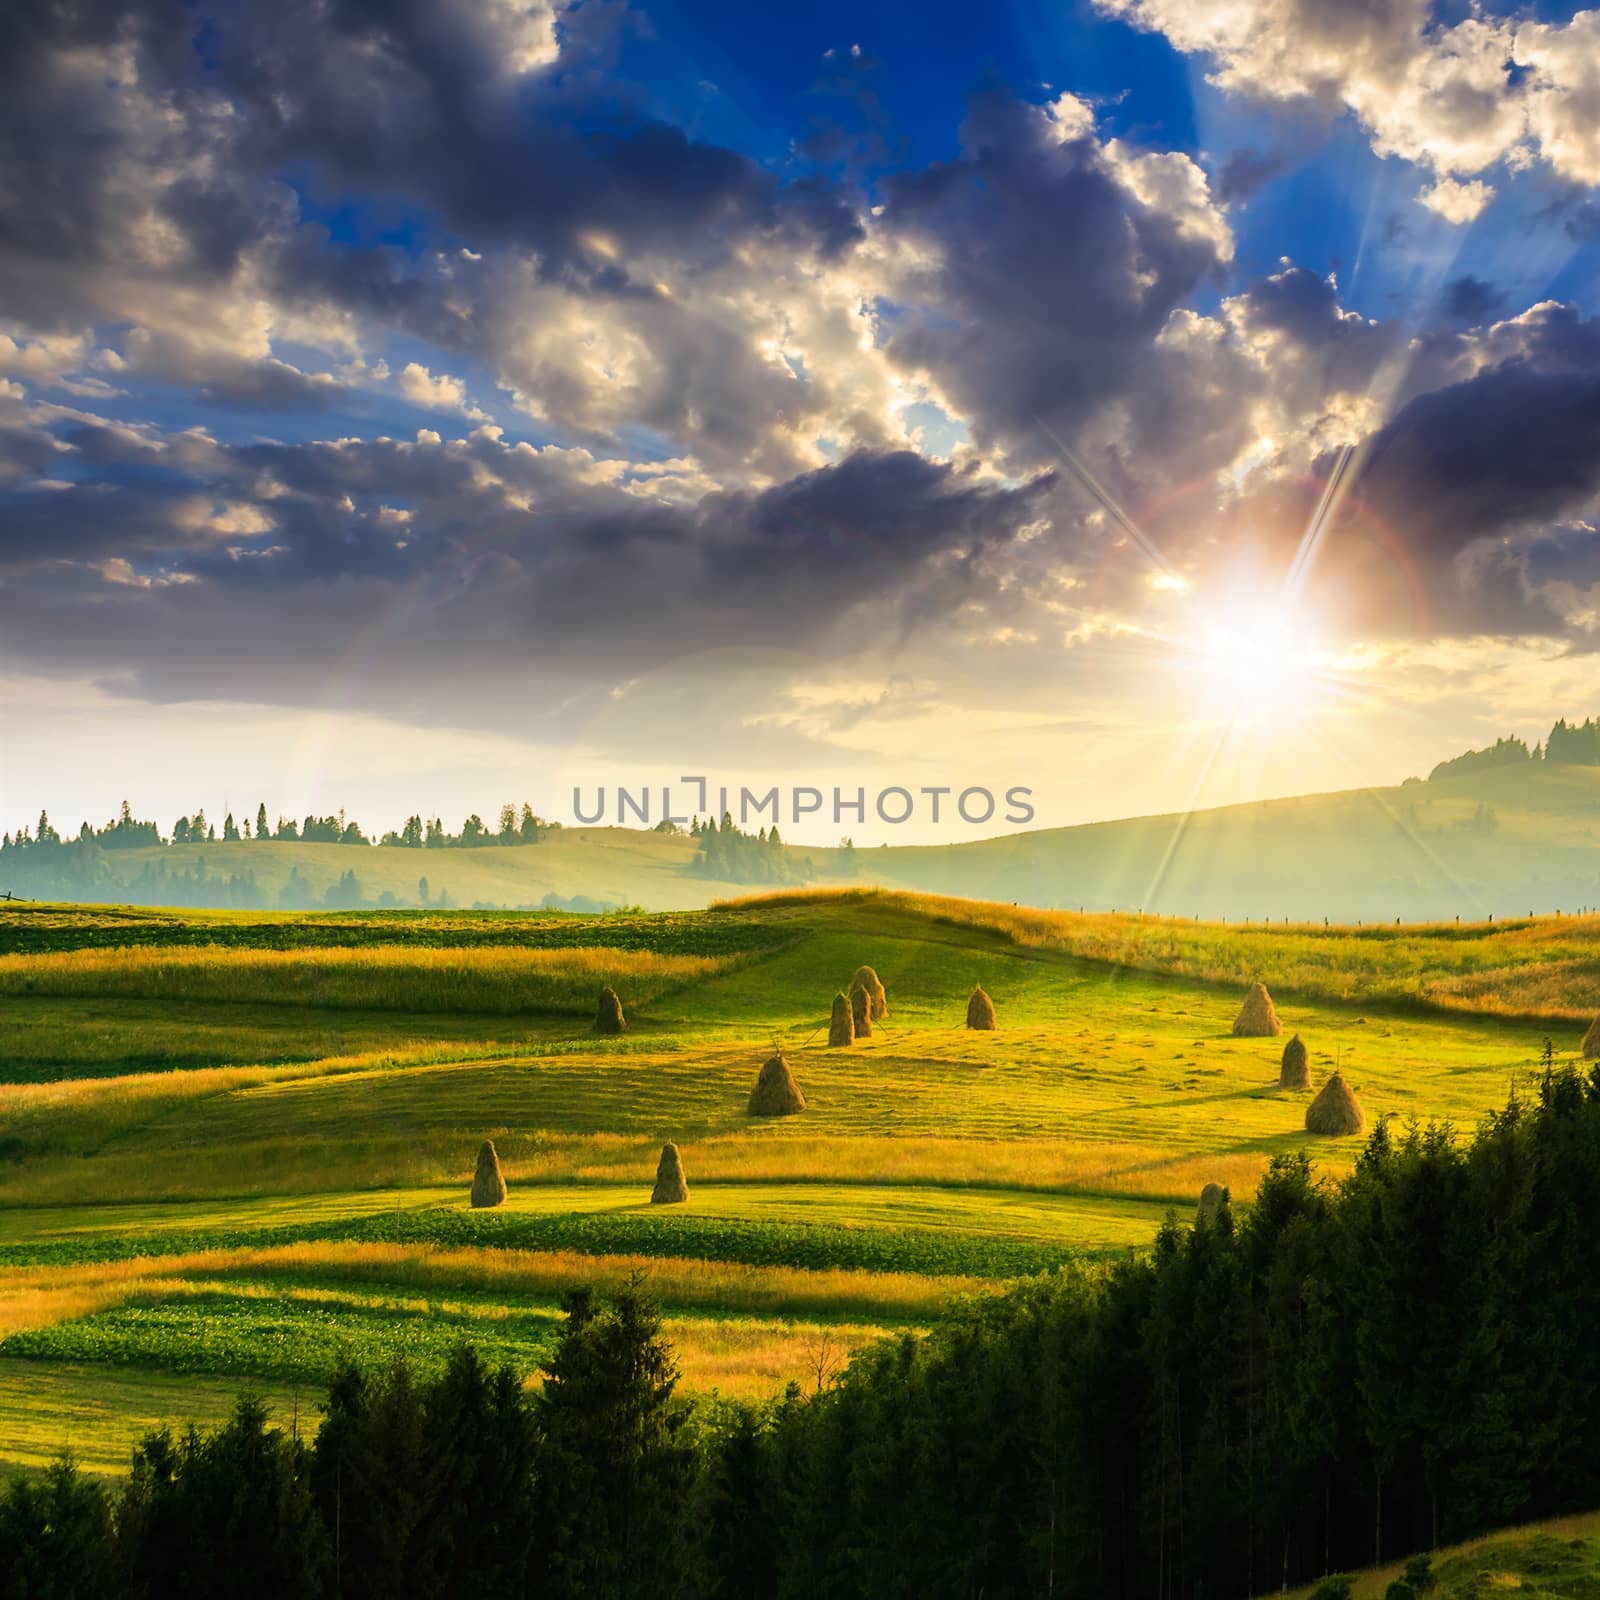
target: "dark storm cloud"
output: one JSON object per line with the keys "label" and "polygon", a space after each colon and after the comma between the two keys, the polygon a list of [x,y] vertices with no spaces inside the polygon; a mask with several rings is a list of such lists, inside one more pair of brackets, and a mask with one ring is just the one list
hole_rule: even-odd
{"label": "dark storm cloud", "polygon": [[[1313,587],[1341,613],[1341,624],[1356,637],[1422,637],[1483,634],[1581,638],[1584,630],[1567,622],[1549,585],[1590,586],[1596,562],[1594,536],[1584,521],[1600,494],[1600,324],[1565,307],[1543,306],[1484,334],[1442,336],[1415,359],[1440,371],[1465,368],[1471,375],[1414,393],[1354,454],[1351,490],[1319,544]],[[1258,534],[1266,571],[1285,572],[1341,458],[1327,454],[1303,477],[1257,485],[1234,510],[1233,522]],[[1299,322],[1303,330],[1319,325],[1314,317]]]}
{"label": "dark storm cloud", "polygon": [[[1033,440],[1038,450],[1040,424],[1070,435],[1089,414],[1138,384],[1141,361],[1171,314],[1203,281],[1219,277],[1226,260],[1226,238],[1213,228],[1200,194],[1183,195],[1169,208],[1144,202],[1085,129],[1067,138],[1036,107],[991,93],[977,99],[962,130],[962,157],[891,179],[883,222],[886,233],[933,254],[934,262],[915,286],[927,297],[921,306],[909,306],[888,348],[897,361],[930,370],[959,405],[981,442]],[[1204,185],[1197,170],[1176,156],[1170,171]]]}
{"label": "dark storm cloud", "polygon": [[1286,169],[1289,160],[1282,151],[1264,151],[1248,148],[1239,148],[1229,152],[1216,173],[1216,188],[1219,201],[1225,205],[1235,205],[1249,200],[1273,178]]}
{"label": "dark storm cloud", "polygon": [[221,82],[247,117],[246,153],[263,171],[302,168],[334,191],[393,195],[410,207],[425,203],[451,228],[477,239],[511,239],[536,249],[552,272],[585,255],[578,236],[596,230],[616,240],[625,255],[664,246],[675,255],[719,253],[752,232],[788,228],[838,249],[860,234],[850,209],[814,179],[788,190],[772,173],[739,152],[699,140],[647,113],[642,92],[603,69],[606,44],[571,29],[571,13],[560,18],[567,49],[559,71],[507,74],[508,8],[424,0],[377,5],[364,0],[289,0],[286,4],[243,6],[205,36]]}
{"label": "dark storm cloud", "polygon": [[1439,300],[1439,309],[1449,320],[1469,326],[1483,324],[1503,312],[1508,302],[1505,293],[1482,279],[1467,273],[1452,280],[1446,286]]}
{"label": "dark storm cloud", "polygon": [[1570,313],[1558,319],[1564,336],[1556,338],[1548,320],[1535,331],[1526,352],[1458,384],[1413,398],[1375,440],[1361,484],[1361,496],[1415,548],[1449,554],[1484,536],[1531,530],[1579,507],[1600,490],[1600,324],[1580,322]]}
{"label": "dark storm cloud", "polygon": [[[483,349],[495,331],[481,327],[462,281],[440,277],[433,252],[466,239],[479,251],[506,249],[567,292],[603,301],[655,292],[653,279],[635,284],[630,264],[646,252],[691,271],[723,263],[754,238],[826,259],[848,249],[862,233],[850,198],[816,175],[787,182],[741,153],[694,138],[649,113],[643,93],[608,70],[609,33],[628,25],[623,8],[595,4],[559,15],[563,55],[557,63],[549,10],[448,0],[307,0],[223,6],[197,17],[187,6],[27,1],[0,44],[0,308],[41,328],[143,320],[152,308],[171,314],[170,292],[222,291],[248,262],[251,288],[290,304],[332,304],[464,350]],[[387,211],[414,236],[407,249],[350,245],[303,221],[293,183],[329,210]],[[214,403],[244,403],[253,384],[268,411],[295,402],[281,372],[223,385],[164,348],[157,363],[181,381],[209,382]]]}
{"label": "dark storm cloud", "polygon": [[980,563],[1038,518],[1051,490],[1048,479],[1009,488],[907,452],[862,453],[768,490],[714,493],[693,504],[645,498],[603,478],[583,452],[531,452],[482,434],[451,445],[386,441],[228,447],[126,437],[117,429],[79,421],[68,432],[71,459],[98,467],[92,485],[0,494],[0,629],[12,660],[111,669],[135,662],[142,691],[166,697],[294,698],[345,655],[353,631],[380,629],[371,657],[376,697],[395,710],[436,681],[518,660],[572,676],[638,674],[704,645],[814,647],[866,610],[903,627],[926,584],[981,598],[994,582]]}

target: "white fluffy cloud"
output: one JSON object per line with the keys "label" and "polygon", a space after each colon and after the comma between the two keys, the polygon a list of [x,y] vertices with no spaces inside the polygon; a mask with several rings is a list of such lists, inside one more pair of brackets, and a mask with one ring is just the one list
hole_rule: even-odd
{"label": "white fluffy cloud", "polygon": [[1213,80],[1222,90],[1266,101],[1318,100],[1350,110],[1366,128],[1376,151],[1432,170],[1437,180],[1420,198],[1451,221],[1470,221],[1493,196],[1493,186],[1478,176],[1503,162],[1515,166],[1542,159],[1560,177],[1585,185],[1600,178],[1600,11],[1580,12],[1567,23],[1539,23],[1475,14],[1446,27],[1433,21],[1431,0],[1378,0],[1357,6],[1345,0],[1094,0],[1099,9],[1149,31],[1161,32],[1178,50],[1210,58]]}
{"label": "white fluffy cloud", "polygon": [[1517,63],[1530,69],[1528,109],[1530,127],[1543,152],[1559,171],[1582,185],[1600,185],[1600,9],[1577,13],[1567,25],[1524,23],[1516,34],[1515,51]]}
{"label": "white fluffy cloud", "polygon": [[487,421],[487,415],[469,400],[464,380],[445,374],[433,375],[423,364],[413,361],[404,366],[399,376],[399,386],[406,399],[419,407],[458,412],[472,420]]}

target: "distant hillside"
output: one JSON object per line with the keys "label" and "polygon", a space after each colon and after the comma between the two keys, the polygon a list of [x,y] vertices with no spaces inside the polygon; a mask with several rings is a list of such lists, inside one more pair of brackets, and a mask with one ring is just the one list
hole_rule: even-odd
{"label": "distant hillside", "polygon": [[1030,833],[948,847],[911,847],[863,853],[862,874],[883,882],[953,894],[1055,907],[1116,908],[1189,916],[1310,920],[1433,920],[1575,909],[1600,904],[1600,768],[1525,761],[1381,789],[1356,790]]}
{"label": "distant hillside", "polygon": [[[1048,907],[1135,910],[1192,917],[1390,922],[1515,915],[1600,905],[1600,767],[1527,759],[1469,764],[1421,782],[1024,833],[984,841],[853,850],[804,847],[787,851],[798,880],[820,886],[875,884]],[[699,875],[694,838],[608,827],[553,830],[533,845],[441,850],[285,841],[249,841],[102,849],[91,841],[0,855],[0,890],[39,899],[227,906],[400,905],[682,909],[749,893],[762,885]]]}

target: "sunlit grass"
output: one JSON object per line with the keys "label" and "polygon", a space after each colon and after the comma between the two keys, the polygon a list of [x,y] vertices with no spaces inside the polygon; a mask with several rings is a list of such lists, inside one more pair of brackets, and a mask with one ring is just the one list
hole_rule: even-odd
{"label": "sunlit grass", "polygon": [[581,1285],[617,1286],[638,1273],[663,1305],[733,1315],[795,1315],[866,1318],[878,1322],[919,1322],[933,1319],[953,1297],[993,1286],[978,1276],[929,1278],[907,1273],[765,1267],[696,1259],[484,1248],[449,1249],[366,1241],[310,1241],[277,1246],[190,1251],[180,1255],[93,1263],[70,1268],[0,1268],[0,1339],[24,1329],[72,1320],[171,1284],[240,1277],[279,1278],[315,1277],[417,1289],[557,1298]]}
{"label": "sunlit grass", "polygon": [[[41,1469],[67,1448],[82,1469],[97,1474],[126,1474],[135,1443],[151,1429],[194,1422],[206,1428],[222,1422],[232,1410],[241,1386],[237,1377],[171,1373],[0,1357],[0,1468]],[[318,1425],[321,1393],[315,1386],[254,1385],[275,1424],[309,1437]]]}
{"label": "sunlit grass", "polygon": [[1167,916],[1062,912],[906,892],[816,890],[785,893],[725,904],[753,910],[844,904],[924,916],[952,926],[998,933],[1021,949],[1052,950],[1094,962],[1213,983],[1246,984],[1257,979],[1304,996],[1340,1001],[1413,1002],[1481,1014],[1588,1021],[1594,1014],[1600,989],[1600,916],[1549,916],[1495,923],[1325,925],[1282,922],[1222,923]]}
{"label": "sunlit grass", "polygon": [[213,945],[193,947],[152,946],[0,956],[0,995],[152,999],[344,1009],[498,1013],[592,1010],[599,987],[611,985],[645,1001],[686,982],[704,979],[726,966],[731,958],[594,947],[565,948],[373,946],[272,950]]}
{"label": "sunlit grass", "polygon": [[[1538,1072],[1544,1034],[1571,1060],[1591,999],[1580,994],[1599,926],[1569,920],[1468,929],[1238,929],[1127,917],[1078,917],[910,895],[788,894],[718,913],[715,951],[696,950],[687,919],[635,920],[626,935],[675,941],[678,950],[387,946],[285,951],[188,945],[18,958],[11,965],[87,991],[6,999],[33,1029],[29,1060],[47,1061],[53,1035],[105,1068],[157,1048],[177,1065],[263,1041],[263,1059],[74,1081],[0,1085],[0,1260],[54,1260],[56,1266],[0,1266],[0,1332],[33,1340],[40,1372],[76,1373],[90,1411],[96,1384],[136,1412],[135,1362],[186,1363],[206,1405],[220,1376],[319,1373],[340,1341],[361,1340],[378,1359],[435,1315],[535,1360],[565,1290],[641,1270],[663,1302],[691,1384],[753,1394],[809,1382],[872,1331],[931,1324],[948,1298],[1071,1259],[1146,1246],[1170,1205],[1187,1218],[1204,1183],[1221,1182],[1246,1204],[1272,1155],[1305,1147],[1305,1094],[1276,1089],[1281,1040],[1234,1040],[1229,1029],[1246,980],[1265,977],[1285,1025],[1308,1044],[1314,1083],[1339,1066],[1370,1118],[1443,1119],[1464,1130]],[[834,1051],[823,1030],[833,993],[867,960],[887,983],[890,1013],[869,1042]],[[744,1110],[757,1069],[779,1043],[809,1101],[804,1116],[763,1122]],[[469,1213],[463,1202],[482,1138],[495,1139],[512,1194],[499,1212]],[[681,1209],[645,1203],[661,1143],[683,1150],[692,1197]],[[635,1026],[624,1039],[594,1040],[587,1024],[598,981],[618,981]],[[966,993],[980,979],[996,1001],[997,1033],[962,1028]],[[1347,1171],[1359,1140],[1312,1141],[1320,1174]],[[276,1053],[327,1037],[379,1043],[286,1063]],[[372,993],[409,1005],[413,988],[472,1010],[370,1010]],[[516,1013],[508,996],[555,995],[568,983],[572,1010]],[[91,998],[95,983],[142,988],[165,998]],[[253,1346],[278,1334],[294,1347],[274,1368]],[[290,1005],[260,998],[280,978],[299,986]],[[0,1458],[19,1449],[27,1422],[0,1435]],[[209,1317],[221,1342],[196,1346]]]}

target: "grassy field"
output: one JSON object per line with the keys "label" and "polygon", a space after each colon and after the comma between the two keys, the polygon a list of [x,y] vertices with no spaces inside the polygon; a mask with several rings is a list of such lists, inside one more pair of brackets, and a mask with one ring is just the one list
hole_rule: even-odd
{"label": "grassy field", "polygon": [[[1438,1551],[1431,1560],[1435,1586],[1427,1592],[1435,1600],[1482,1600],[1511,1591],[1529,1600],[1586,1600],[1600,1591],[1600,1513],[1591,1512],[1497,1533]],[[1401,1575],[1404,1564],[1399,1562],[1355,1574],[1352,1600],[1381,1600],[1391,1582]],[[1289,1591],[1288,1600],[1310,1600],[1316,1586]]]}
{"label": "grassy field", "polygon": [[[1065,915],[861,891],[777,896],[690,915],[333,914],[312,917],[14,907],[0,913],[0,1461],[37,1465],[53,1434],[110,1471],[151,1414],[213,1416],[241,1380],[307,1412],[339,1352],[433,1361],[460,1336],[533,1369],[568,1288],[645,1271],[662,1301],[691,1387],[749,1395],[824,1380],[863,1341],[936,1321],[947,1303],[1032,1273],[1147,1246],[1170,1206],[1187,1216],[1203,1183],[1219,1180],[1246,1204],[1271,1155],[1303,1147],[1306,1093],[1276,1089],[1280,1040],[1231,1037],[1243,983],[1259,975],[1309,1049],[1315,1083],[1340,1066],[1372,1119],[1440,1118],[1464,1129],[1538,1071],[1545,1039],[1569,1059],[1592,1009],[1597,924],[1584,918],[1444,928],[1229,927],[1147,918]],[[826,1047],[830,999],[863,960],[883,976],[891,1012],[850,1050]],[[762,1122],[744,1112],[759,1064],[780,1044],[809,1103],[804,1116]],[[503,1209],[472,1213],[464,1199],[482,1138],[495,1138],[511,1190]],[[669,1137],[683,1149],[692,1198],[682,1209],[647,1204],[656,1155]],[[623,1038],[592,1038],[587,1017],[600,981],[620,988],[631,1024]],[[993,995],[999,1031],[975,1034],[961,1025],[972,984]],[[1358,1139],[1313,1141],[1323,1174],[1348,1170]]]}

